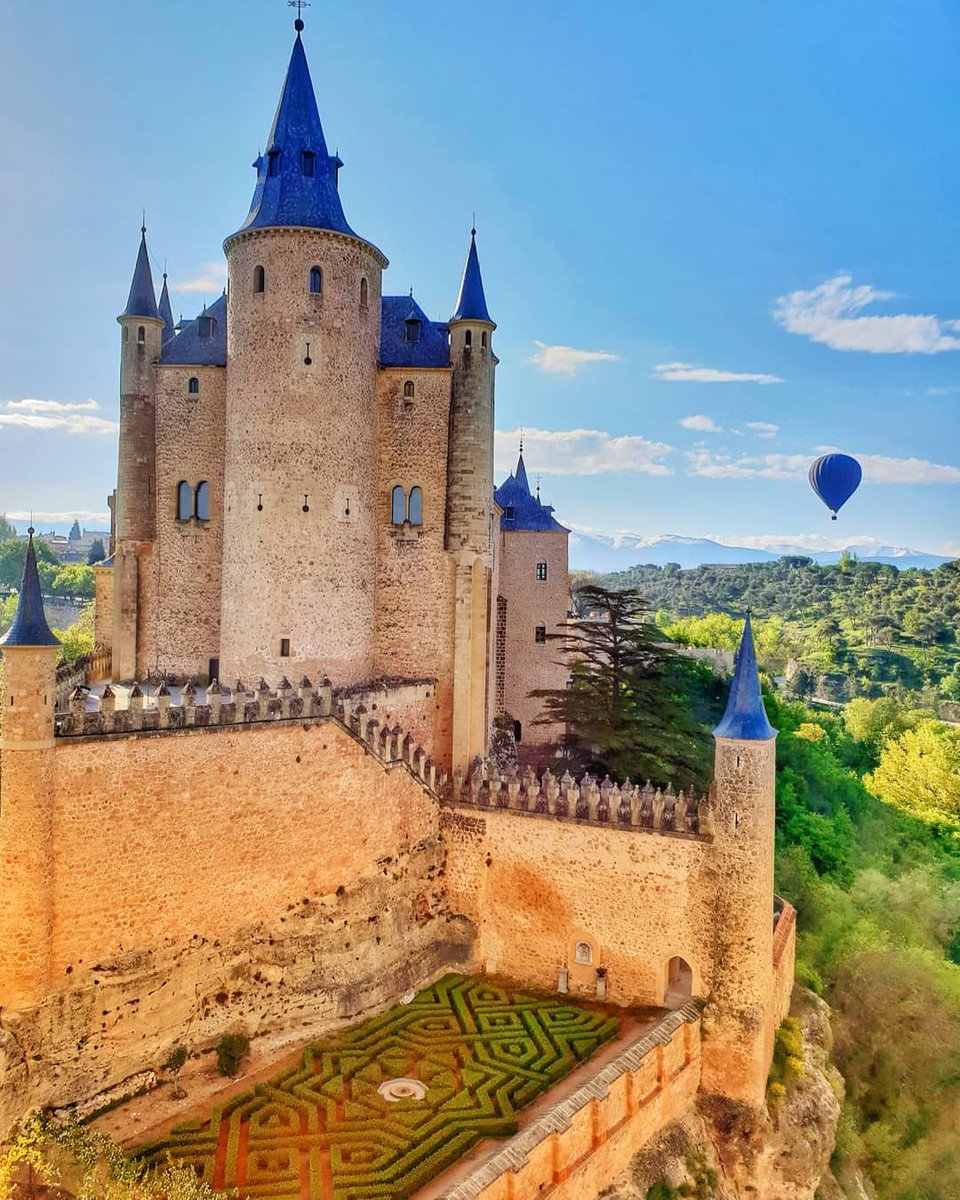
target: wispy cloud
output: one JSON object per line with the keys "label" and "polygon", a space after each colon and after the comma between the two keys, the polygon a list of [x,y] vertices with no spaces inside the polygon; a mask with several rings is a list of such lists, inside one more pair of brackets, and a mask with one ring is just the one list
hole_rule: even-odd
{"label": "wispy cloud", "polygon": [[761,421],[745,422],[747,428],[755,432],[758,437],[766,439],[770,439],[775,437],[779,431],[780,426],[773,423]]}
{"label": "wispy cloud", "polygon": [[761,384],[771,384],[785,382],[782,378],[772,374],[735,372],[706,367],[691,363],[678,361],[667,363],[657,364],[651,376],[662,381],[708,383],[749,382]]}
{"label": "wispy cloud", "polygon": [[38,525],[42,523],[63,524],[77,520],[84,525],[89,525],[92,529],[95,523],[108,525],[110,518],[109,513],[80,510],[75,510],[63,512],[51,512],[41,511],[31,512],[25,510],[7,512],[2,515],[13,521],[20,521],[33,520]]}
{"label": "wispy cloud", "polygon": [[208,262],[201,265],[199,269],[200,273],[194,278],[183,281],[171,283],[172,290],[184,293],[193,293],[208,294],[222,291],[226,284],[227,278],[227,271],[226,264],[221,262]]}
{"label": "wispy cloud", "polygon": [[[522,431],[525,457],[530,472],[558,475],[641,474],[659,476],[672,474],[672,468],[663,461],[674,451],[671,446],[635,435],[615,436],[603,431],[584,429],[553,431],[528,428]],[[521,430],[500,431],[495,434],[495,459],[498,473],[513,469]]]}
{"label": "wispy cloud", "polygon": [[945,396],[960,393],[960,386],[942,386],[940,387],[928,387],[925,394],[929,396]]}
{"label": "wispy cloud", "polygon": [[838,275],[811,290],[794,292],[778,297],[773,304],[773,317],[787,331],[838,350],[877,353],[915,353],[932,354],[960,349],[960,337],[954,336],[960,328],[960,321],[942,319],[933,315],[900,314],[880,316],[860,315],[868,305],[893,299],[894,293],[878,290],[868,285],[854,286],[850,275]]}
{"label": "wispy cloud", "polygon": [[724,432],[723,428],[715,423],[709,416],[701,415],[692,415],[680,419],[679,424],[684,428],[701,432],[718,434]]}
{"label": "wispy cloud", "polygon": [[586,350],[563,345],[551,345],[536,340],[537,352],[525,361],[535,365],[544,373],[561,373],[573,377],[581,367],[592,363],[618,361],[618,355],[602,350]]}
{"label": "wispy cloud", "polygon": [[11,426],[30,429],[43,432],[56,431],[74,434],[103,434],[115,435],[118,429],[117,422],[94,414],[101,410],[99,404],[94,400],[72,403],[30,398],[0,402],[0,426]]}
{"label": "wispy cloud", "polygon": [[[793,480],[805,478],[813,457],[809,454],[776,454],[735,456],[706,449],[695,449],[687,452],[688,474],[701,477],[721,478]],[[960,467],[935,463],[917,458],[901,458],[858,454],[865,482],[877,484],[921,484],[960,483]],[[818,447],[820,451],[832,448]]]}

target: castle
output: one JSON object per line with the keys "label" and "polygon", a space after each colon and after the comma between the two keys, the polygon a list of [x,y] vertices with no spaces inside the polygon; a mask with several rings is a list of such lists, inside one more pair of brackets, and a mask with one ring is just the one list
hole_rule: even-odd
{"label": "castle", "polygon": [[[786,1011],[793,977],[794,914],[773,892],[775,734],[764,712],[748,619],[716,745],[715,780],[707,796],[526,771],[499,777],[483,764],[494,717],[509,715],[521,744],[544,736],[527,692],[565,680],[546,635],[566,618],[566,531],[529,487],[524,461],[493,490],[494,335],[473,235],[452,319],[432,323],[412,297],[380,296],[385,256],[348,227],[337,190],[340,157],[327,153],[298,22],[293,53],[246,222],[225,241],[229,290],[195,320],[175,328],[166,283],[156,301],[144,231],[121,329],[121,420],[113,557],[97,569],[97,654],[80,667],[56,669],[57,643],[45,621],[31,536],[15,622],[4,639],[0,785],[0,1126],[37,1103],[65,1104],[133,1079],[177,1044],[208,1044],[226,1030],[307,1033],[381,1007],[452,968],[502,975],[527,986],[678,1009],[686,1023],[676,1073],[656,1067],[656,1091],[679,1109],[699,1089],[751,1105],[762,1103],[775,1030]],[[634,1147],[650,1109],[631,1083],[623,1095]]]}

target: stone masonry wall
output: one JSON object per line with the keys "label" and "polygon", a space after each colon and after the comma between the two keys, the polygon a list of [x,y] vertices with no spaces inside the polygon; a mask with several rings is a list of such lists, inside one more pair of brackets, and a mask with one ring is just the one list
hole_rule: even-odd
{"label": "stone masonry wall", "polygon": [[[433,727],[428,734],[433,758],[449,767],[452,712],[453,640],[453,561],[444,548],[447,471],[447,449],[451,372],[446,369],[425,370],[387,369],[378,374],[379,448],[376,514],[378,533],[375,614],[375,674],[385,676],[429,676],[437,679]],[[392,525],[391,500],[394,486],[402,486],[408,497],[411,487],[420,487],[423,495],[423,525]],[[414,397],[404,397],[404,386],[413,383]]]}

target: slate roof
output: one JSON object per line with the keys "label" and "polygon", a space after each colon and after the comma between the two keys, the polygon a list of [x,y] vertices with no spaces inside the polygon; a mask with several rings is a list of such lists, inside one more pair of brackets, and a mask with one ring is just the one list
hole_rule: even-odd
{"label": "slate roof", "polygon": [[748,612],[745,621],[741,641],[735,659],[734,673],[724,716],[713,732],[715,737],[742,740],[768,740],[776,736],[777,731],[770,723],[763,704],[754,646],[750,616]]}
{"label": "slate roof", "polygon": [[29,536],[16,612],[11,627],[0,641],[0,646],[15,647],[31,647],[56,646],[60,643],[48,626],[42,600],[33,536],[34,531],[31,527]]}
{"label": "slate roof", "polygon": [[504,511],[501,521],[501,529],[517,531],[569,531],[555,519],[553,506],[542,504],[539,498],[530,492],[523,456],[521,450],[516,469],[494,493],[494,498]]}
{"label": "slate roof", "polygon": [[[225,293],[194,320],[181,323],[175,336],[162,344],[160,359],[161,364],[201,365],[225,366],[227,362],[227,299]],[[210,318],[209,336],[201,336],[203,318]]]}
{"label": "slate roof", "polygon": [[[446,324],[431,321],[412,296],[383,296],[381,300],[381,336],[380,365],[387,366],[428,367],[449,367],[450,360],[448,332]],[[407,338],[407,321],[420,321],[419,340],[412,341]]]}
{"label": "slate roof", "polygon": [[494,324],[487,308],[476,246],[476,229],[471,231],[471,241],[461,283],[456,308],[450,321],[465,320],[476,320]]}
{"label": "slate roof", "polygon": [[[328,153],[303,44],[298,30],[277,110],[264,152],[253,164],[257,171],[257,182],[250,209],[241,229],[283,226],[329,229],[356,236],[344,216],[337,185],[337,170],[342,164],[338,156]],[[313,153],[313,175],[305,175],[302,168],[302,152]]]}
{"label": "slate roof", "polygon": [[160,314],[157,305],[145,237],[145,227],[142,227],[140,244],[126,307],[120,317],[140,317],[160,319]]}

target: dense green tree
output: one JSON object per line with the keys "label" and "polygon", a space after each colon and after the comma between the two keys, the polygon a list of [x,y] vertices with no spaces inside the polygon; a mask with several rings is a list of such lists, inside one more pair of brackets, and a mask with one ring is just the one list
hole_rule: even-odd
{"label": "dense green tree", "polygon": [[[0,587],[11,588],[19,588],[22,579],[24,559],[26,554],[27,542],[18,538],[0,540]],[[36,539],[34,543],[38,563],[41,567],[45,564],[54,567],[59,567],[59,559],[42,540]],[[43,586],[43,578],[41,573],[41,583]]]}
{"label": "dense green tree", "polygon": [[4,514],[0,514],[0,542],[17,539],[18,535],[17,530]]}
{"label": "dense green tree", "polygon": [[960,731],[933,720],[926,720],[884,744],[878,767],[864,779],[871,791],[886,802],[913,816],[934,824],[942,822],[960,826]]}
{"label": "dense green tree", "polygon": [[87,558],[87,565],[91,567],[104,560],[107,556],[104,544],[102,538],[96,538],[91,544]]}
{"label": "dense green tree", "polygon": [[80,564],[69,564],[61,566],[53,578],[49,593],[61,597],[75,597],[92,598],[94,594],[94,573],[91,567]]}

